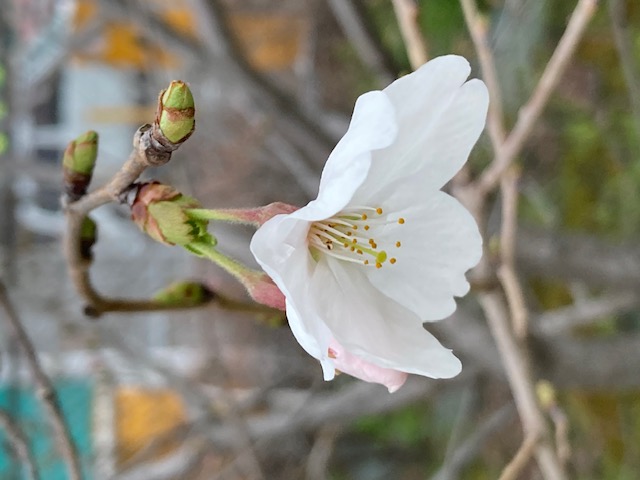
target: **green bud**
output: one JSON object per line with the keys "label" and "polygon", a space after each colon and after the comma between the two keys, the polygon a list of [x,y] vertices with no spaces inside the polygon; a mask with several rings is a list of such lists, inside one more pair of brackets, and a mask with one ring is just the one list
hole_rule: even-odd
{"label": "green bud", "polygon": [[166,306],[178,306],[191,307],[204,304],[214,298],[214,293],[201,283],[185,281],[179,281],[169,285],[158,292],[153,297],[154,300]]}
{"label": "green bud", "polygon": [[195,106],[192,94],[188,86],[183,81],[172,81],[169,87],[160,94],[156,121],[162,133],[166,139],[175,144],[184,142],[193,133],[195,126]]}
{"label": "green bud", "polygon": [[179,245],[191,250],[189,245],[194,242],[203,242],[214,245],[215,239],[207,232],[208,220],[194,219],[187,214],[189,210],[201,206],[194,198],[184,195],[172,187],[155,182],[139,184],[136,194],[131,206],[132,218],[139,228],[157,241],[169,245]]}
{"label": "green bud", "polygon": [[83,259],[90,260],[92,259],[92,248],[95,243],[97,239],[97,225],[91,218],[87,216],[83,220],[81,227],[80,234],[80,252]]}
{"label": "green bud", "polygon": [[66,193],[72,200],[76,200],[85,194],[90,182],[97,157],[98,147],[98,134],[93,131],[88,131],[69,143],[64,153],[63,160],[64,188]]}
{"label": "green bud", "polygon": [[98,147],[98,134],[93,131],[88,131],[78,137],[70,143],[65,151],[63,161],[63,166],[73,172],[91,176],[96,162]]}
{"label": "green bud", "polygon": [[8,137],[4,132],[0,132],[0,155],[4,154],[8,151],[10,146],[10,142]]}

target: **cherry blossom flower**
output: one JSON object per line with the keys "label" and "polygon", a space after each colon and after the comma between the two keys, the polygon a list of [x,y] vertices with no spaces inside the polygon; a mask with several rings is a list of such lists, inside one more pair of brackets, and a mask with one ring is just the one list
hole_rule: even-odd
{"label": "cherry blossom flower", "polygon": [[466,81],[471,69],[466,59],[458,56],[443,56],[429,62],[416,71],[397,80],[382,91],[367,92],[357,100],[349,129],[330,155],[323,170],[317,199],[293,213],[272,217],[255,233],[250,248],[260,265],[285,295],[287,316],[294,336],[306,351],[321,362],[325,380],[332,380],[337,369],[367,381],[385,384],[391,392],[400,387],[409,373],[435,378],[451,378],[461,371],[461,362],[422,325],[451,316],[456,307],[454,296],[464,296],[470,288],[464,274],[480,260],[482,240],[474,220],[458,201],[439,189],[461,168],[484,127],[489,98],[485,85],[477,79]]}

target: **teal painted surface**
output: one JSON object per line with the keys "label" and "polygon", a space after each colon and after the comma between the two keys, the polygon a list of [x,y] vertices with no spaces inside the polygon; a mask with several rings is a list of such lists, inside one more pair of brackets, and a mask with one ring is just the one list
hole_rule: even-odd
{"label": "teal painted surface", "polygon": [[[45,480],[67,480],[68,476],[65,465],[55,447],[47,418],[43,413],[39,402],[32,389],[6,385],[0,385],[0,408],[8,412],[29,439],[31,451],[36,459],[41,478]],[[81,457],[86,480],[90,480],[90,470],[92,449],[91,440],[91,418],[92,386],[90,382],[82,381],[61,380],[54,384],[61,403],[63,413]],[[21,480],[26,478],[19,462],[14,458],[12,450],[8,446],[4,432],[0,432],[0,480]]]}

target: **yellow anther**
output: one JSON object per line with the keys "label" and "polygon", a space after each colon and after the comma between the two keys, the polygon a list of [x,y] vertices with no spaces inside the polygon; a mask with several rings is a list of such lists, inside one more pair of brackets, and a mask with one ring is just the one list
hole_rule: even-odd
{"label": "yellow anther", "polygon": [[382,208],[378,207],[377,209],[376,207],[376,213],[379,215],[381,215],[383,212]]}
{"label": "yellow anther", "polygon": [[353,230],[357,230],[358,228],[357,224],[356,226],[355,224],[353,227]]}
{"label": "yellow anther", "polygon": [[353,246],[351,246],[350,249],[350,251],[353,251],[351,252],[355,251],[355,247]]}
{"label": "yellow anther", "polygon": [[377,267],[375,268],[379,268],[378,269],[382,267],[382,264],[378,262],[376,262],[375,266]]}
{"label": "yellow anther", "polygon": [[401,217],[398,219],[398,223],[400,224],[404,224],[405,223],[405,219]]}
{"label": "yellow anther", "polygon": [[369,217],[367,215],[363,213],[361,216],[362,221],[363,220],[365,220]]}
{"label": "yellow anther", "polygon": [[365,225],[364,228],[365,230],[369,230],[370,228],[370,226],[369,225]]}
{"label": "yellow anther", "polygon": [[392,257],[389,261],[391,264],[395,264],[397,260],[395,260],[397,259]]}
{"label": "yellow anther", "polygon": [[348,236],[352,236],[352,232],[351,231],[347,231],[349,232],[346,232],[347,237]]}
{"label": "yellow anther", "polygon": [[369,260],[364,260],[364,265],[368,265],[369,264]]}
{"label": "yellow anther", "polygon": [[395,244],[395,246],[399,248],[400,246],[401,248],[401,242],[399,241],[398,240]]}
{"label": "yellow anther", "polygon": [[357,239],[354,238],[352,241],[352,244],[355,244],[353,245],[357,244]]}
{"label": "yellow anther", "polygon": [[363,253],[363,251],[358,249],[356,252],[358,254],[362,255]]}
{"label": "yellow anther", "polygon": [[369,244],[373,246],[375,243],[373,239],[369,239],[368,242]]}

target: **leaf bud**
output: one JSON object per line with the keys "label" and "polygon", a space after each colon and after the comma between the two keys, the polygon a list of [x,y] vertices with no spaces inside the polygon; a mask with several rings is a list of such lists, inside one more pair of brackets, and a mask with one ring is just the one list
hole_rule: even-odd
{"label": "leaf bud", "polygon": [[188,86],[183,81],[172,81],[168,88],[160,93],[156,117],[156,121],[161,132],[168,141],[174,144],[185,142],[193,132],[195,127],[195,108],[194,99]]}
{"label": "leaf bud", "polygon": [[171,284],[156,293],[153,297],[154,300],[165,306],[174,306],[193,307],[202,305],[214,298],[215,294],[207,287],[201,283],[189,281],[179,281]]}
{"label": "leaf bud", "polygon": [[92,260],[92,248],[97,239],[97,224],[88,216],[83,219],[80,230],[80,254],[83,259],[88,260]]}
{"label": "leaf bud", "polygon": [[97,156],[98,148],[98,134],[93,131],[88,131],[69,143],[64,153],[63,160],[64,191],[69,198],[74,201],[85,195],[91,180]]}

